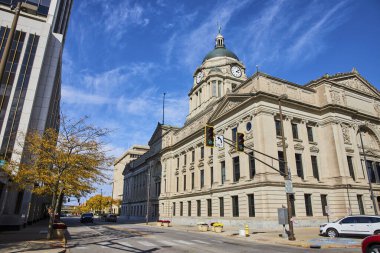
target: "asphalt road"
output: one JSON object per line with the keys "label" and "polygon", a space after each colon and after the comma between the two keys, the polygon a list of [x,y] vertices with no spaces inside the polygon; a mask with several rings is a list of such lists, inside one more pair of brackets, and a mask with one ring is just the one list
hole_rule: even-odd
{"label": "asphalt road", "polygon": [[302,253],[306,252],[321,253],[335,253],[339,252],[356,253],[360,253],[360,249],[308,249],[243,241],[236,238],[228,238],[218,235],[212,235],[194,232],[179,231],[168,228],[153,227],[140,224],[119,224],[96,221],[92,224],[80,224],[79,218],[73,217],[63,219],[68,226],[68,231],[70,235],[68,239],[68,248],[70,253],[83,253],[120,252],[190,252],[198,253],[199,252],[213,252],[217,253],[226,252],[230,253],[237,252],[241,253],[246,252],[254,253],[277,252],[283,252]]}

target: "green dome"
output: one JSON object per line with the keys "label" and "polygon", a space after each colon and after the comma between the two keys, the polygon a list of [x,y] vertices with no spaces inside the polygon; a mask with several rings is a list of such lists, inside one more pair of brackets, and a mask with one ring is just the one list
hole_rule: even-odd
{"label": "green dome", "polygon": [[224,47],[218,47],[208,53],[203,60],[203,62],[209,59],[217,57],[229,57],[235,59],[239,61],[238,57],[232,52]]}

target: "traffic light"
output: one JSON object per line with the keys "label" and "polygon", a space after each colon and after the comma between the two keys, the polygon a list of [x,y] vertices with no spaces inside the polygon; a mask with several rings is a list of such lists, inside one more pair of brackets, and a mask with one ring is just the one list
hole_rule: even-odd
{"label": "traffic light", "polygon": [[244,134],[242,133],[237,132],[236,135],[236,151],[244,151]]}
{"label": "traffic light", "polygon": [[211,126],[206,125],[205,128],[205,146],[208,147],[214,147],[214,128]]}

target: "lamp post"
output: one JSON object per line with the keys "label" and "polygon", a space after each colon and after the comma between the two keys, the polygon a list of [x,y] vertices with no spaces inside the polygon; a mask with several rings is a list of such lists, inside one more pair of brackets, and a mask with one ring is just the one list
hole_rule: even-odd
{"label": "lamp post", "polygon": [[[285,93],[278,98],[280,117],[281,130],[282,138],[282,143],[284,162],[285,172],[284,179],[287,180],[291,181],[291,176],[289,172],[287,160],[287,156],[286,149],[284,132],[283,119],[282,109],[281,104],[281,100],[284,100],[288,98],[288,97]],[[287,203],[288,218],[289,230],[289,235],[288,239],[290,240],[294,240],[296,239],[294,233],[293,225],[292,220],[292,208],[290,196],[290,193],[286,193]]]}
{"label": "lamp post", "polygon": [[15,10],[14,16],[9,34],[6,43],[2,57],[0,63],[0,81],[2,80],[4,75],[6,63],[9,56],[14,35],[17,26],[18,20],[21,10],[31,14],[37,15],[37,7],[33,5],[22,2],[18,2],[16,7]]}
{"label": "lamp post", "polygon": [[346,187],[348,199],[349,207],[349,213],[347,214],[352,215],[352,209],[351,205],[349,192],[349,188],[353,187],[352,186],[351,184],[347,184]]}
{"label": "lamp post", "polygon": [[374,209],[375,216],[376,215],[378,215],[378,212],[374,195],[372,187],[371,178],[370,178],[371,176],[368,169],[367,164],[366,156],[363,143],[362,134],[362,130],[364,126],[359,126],[359,132],[362,149],[364,161],[365,166],[367,173],[368,180],[369,186],[370,194],[372,201]]}

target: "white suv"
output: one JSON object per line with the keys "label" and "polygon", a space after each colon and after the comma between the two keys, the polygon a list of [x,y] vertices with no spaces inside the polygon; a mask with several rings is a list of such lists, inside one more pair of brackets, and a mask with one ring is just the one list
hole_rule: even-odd
{"label": "white suv", "polygon": [[349,235],[367,235],[380,234],[380,216],[357,215],[359,216],[347,216],[336,221],[320,225],[320,235],[326,235],[330,237],[337,237],[344,234]]}

